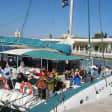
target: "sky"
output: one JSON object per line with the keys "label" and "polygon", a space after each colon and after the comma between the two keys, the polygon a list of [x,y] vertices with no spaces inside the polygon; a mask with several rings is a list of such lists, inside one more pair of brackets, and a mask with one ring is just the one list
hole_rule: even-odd
{"label": "sky", "polygon": [[[31,37],[42,38],[46,36],[49,36],[50,32],[52,34],[54,38],[59,38],[62,34],[66,34],[68,30],[69,20],[69,6],[62,8],[61,4],[62,0],[32,0],[32,5],[30,13],[28,19],[27,23],[24,30],[23,36],[27,37]],[[9,36],[14,35],[14,33],[17,29],[20,31],[21,31],[25,16],[27,8],[28,8],[29,0],[0,0],[0,35],[5,35]],[[88,0],[74,0],[73,19],[73,23],[72,32],[74,36],[85,37],[89,36],[88,35]],[[108,36],[111,35],[112,35],[112,12],[111,14],[112,8],[112,0],[101,0],[101,10],[102,20],[103,32],[107,32]],[[90,0],[90,8],[91,28],[91,37],[95,35],[94,34],[100,31],[99,21],[98,6],[98,0]]]}

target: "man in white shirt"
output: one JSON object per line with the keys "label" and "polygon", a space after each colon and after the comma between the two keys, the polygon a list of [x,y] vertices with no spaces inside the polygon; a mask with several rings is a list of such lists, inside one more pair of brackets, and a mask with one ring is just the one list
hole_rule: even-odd
{"label": "man in white shirt", "polygon": [[1,69],[2,77],[5,78],[6,82],[7,80],[7,84],[8,84],[10,89],[13,89],[13,87],[11,79],[12,73],[12,68],[8,65],[10,64],[6,63],[6,67],[3,69]]}
{"label": "man in white shirt", "polygon": [[11,79],[12,73],[12,68],[8,66],[10,65],[7,63],[6,62],[6,67],[3,69],[1,69],[2,77],[3,77],[7,80]]}
{"label": "man in white shirt", "polygon": [[26,74],[25,73],[25,69],[24,65],[25,67],[23,60],[20,64],[20,65],[17,69],[17,74],[20,73]]}

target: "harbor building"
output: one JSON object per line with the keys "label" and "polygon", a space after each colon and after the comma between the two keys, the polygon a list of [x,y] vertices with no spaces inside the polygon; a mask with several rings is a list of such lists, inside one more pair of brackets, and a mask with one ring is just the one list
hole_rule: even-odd
{"label": "harbor building", "polygon": [[[64,34],[64,38],[56,39],[39,39],[41,40],[50,42],[54,42],[61,43],[70,44],[72,47],[72,54],[78,55],[87,56],[89,55],[88,42],[88,38],[86,37],[74,37],[69,39],[65,37],[67,36],[65,35]],[[102,52],[104,52],[104,57],[107,58],[112,58],[112,40],[111,36],[108,38],[104,38],[102,43],[102,39],[101,38],[97,38],[97,36],[96,34],[96,38],[91,38],[91,53],[93,57],[102,57]],[[96,33],[98,34],[100,33]]]}

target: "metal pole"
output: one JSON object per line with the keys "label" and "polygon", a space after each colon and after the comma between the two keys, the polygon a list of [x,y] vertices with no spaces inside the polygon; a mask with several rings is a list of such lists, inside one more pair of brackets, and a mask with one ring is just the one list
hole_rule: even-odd
{"label": "metal pole", "polygon": [[42,68],[42,57],[41,59],[41,70]]}
{"label": "metal pole", "polygon": [[70,5],[70,10],[69,23],[69,27],[68,34],[69,34],[68,38],[71,38],[72,32],[72,24],[73,12],[73,1],[75,0],[71,0]]}
{"label": "metal pole", "polygon": [[18,55],[17,57],[17,69],[19,65],[18,59]]}
{"label": "metal pole", "polygon": [[48,59],[47,61],[47,72],[48,70]]}

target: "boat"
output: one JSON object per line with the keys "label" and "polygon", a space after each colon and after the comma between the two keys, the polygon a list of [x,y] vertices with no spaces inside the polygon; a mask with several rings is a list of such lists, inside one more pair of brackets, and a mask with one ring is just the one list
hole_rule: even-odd
{"label": "boat", "polygon": [[[9,91],[8,86],[2,77],[1,78],[2,82],[3,80],[4,88],[0,90],[0,111],[3,112],[3,110],[7,112],[8,111],[14,112],[18,111],[31,112],[64,112],[65,110],[69,110],[68,111],[73,108],[89,103],[94,102],[101,99],[106,97],[112,94],[112,71],[110,70],[111,71],[107,70],[109,71],[104,71],[104,74],[101,76],[88,83],[82,83],[79,85],[73,85],[73,87],[72,88],[68,88],[60,89],[55,95],[50,98],[44,100],[40,99],[38,94],[39,94],[36,87],[27,82],[22,83],[21,85],[17,84],[15,87],[15,89],[10,90]],[[51,49],[47,50],[47,52],[46,52],[44,46],[45,48],[46,43],[44,43],[43,48],[36,49],[32,48],[28,48],[22,49],[25,47],[27,47],[33,45],[36,47],[34,43],[36,43],[36,40],[32,40],[32,42],[29,38],[27,42],[26,40],[28,39],[22,38],[24,39],[20,38],[19,41],[22,44],[18,44],[17,38],[10,38],[12,39],[5,38],[1,38],[1,43],[7,43],[7,45],[15,46],[18,47],[19,46],[24,47],[21,49],[15,49],[1,52],[1,53],[8,54],[8,53],[13,55],[20,56],[25,56],[38,57],[39,59],[39,56],[45,58],[45,59],[49,59],[54,60],[54,55],[57,56],[56,59],[64,60],[68,61],[69,60],[75,60],[73,59],[79,60],[81,59],[82,61],[82,58],[71,56],[70,56],[63,54],[62,53],[63,52],[69,53],[69,46],[65,46],[65,47],[65,49],[61,49],[61,50],[61,54],[60,52],[56,51],[59,50],[64,47],[64,46],[61,47],[51,51]],[[72,33],[72,22],[73,4],[73,0],[71,0],[70,14],[69,39],[68,37],[69,40]],[[59,45],[61,46],[61,44],[52,44],[53,46],[47,44],[47,47],[53,48]],[[90,46],[91,48],[90,41],[90,29],[89,32],[89,42],[88,47],[91,51]],[[46,53],[47,56],[46,58],[45,54],[42,56],[39,55],[40,52],[42,52]],[[25,91],[24,87],[25,85],[29,87],[30,88]],[[90,52],[89,58],[89,62],[91,61],[91,54]],[[91,64],[90,62],[87,67],[91,68]],[[89,7],[89,0],[88,1],[88,9]],[[67,49],[68,49],[68,51],[64,50]],[[69,82],[65,82],[66,84]],[[42,43],[41,41],[38,42]],[[50,56],[47,55],[50,54]],[[37,79],[39,78],[37,77],[36,77]],[[41,59],[42,62],[42,58]]]}

